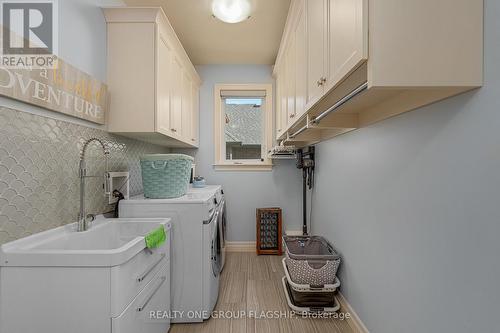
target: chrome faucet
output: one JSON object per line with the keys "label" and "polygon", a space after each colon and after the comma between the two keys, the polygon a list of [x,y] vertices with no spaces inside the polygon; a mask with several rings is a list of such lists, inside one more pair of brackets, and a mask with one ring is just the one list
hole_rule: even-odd
{"label": "chrome faucet", "polygon": [[88,176],[87,173],[85,158],[86,151],[90,143],[95,142],[99,143],[103,149],[104,155],[106,159],[106,168],[104,177],[105,179],[105,193],[107,187],[108,163],[109,150],[106,147],[102,140],[95,138],[89,138],[84,144],[80,153],[79,169],[80,187],[80,208],[78,217],[77,230],[78,232],[87,230],[90,222],[94,220],[95,216],[91,214],[86,215],[85,208],[85,182],[86,178],[93,177],[100,177],[98,176]]}

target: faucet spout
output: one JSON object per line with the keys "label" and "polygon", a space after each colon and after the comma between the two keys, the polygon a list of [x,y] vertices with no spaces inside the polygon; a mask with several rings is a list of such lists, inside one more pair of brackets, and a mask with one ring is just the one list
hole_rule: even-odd
{"label": "faucet spout", "polygon": [[96,142],[102,147],[104,155],[106,159],[106,168],[105,172],[108,173],[108,161],[109,151],[103,141],[97,138],[89,138],[84,144],[80,153],[79,169],[80,187],[80,207],[78,216],[77,231],[87,231],[89,223],[93,220],[88,217],[85,210],[85,184],[87,176],[87,173],[85,157],[88,146],[93,142]]}

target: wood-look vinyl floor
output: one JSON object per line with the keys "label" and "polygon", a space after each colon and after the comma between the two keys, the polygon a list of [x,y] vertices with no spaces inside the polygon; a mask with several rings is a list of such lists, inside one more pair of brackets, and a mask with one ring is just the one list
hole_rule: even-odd
{"label": "wood-look vinyl floor", "polygon": [[[170,333],[267,333],[314,333],[318,332],[347,333],[356,333],[355,327],[350,321],[330,318],[303,318],[299,316],[291,318],[258,318],[263,311],[277,311],[286,312],[290,310],[287,304],[281,279],[284,275],[281,261],[282,257],[274,256],[258,256],[252,253],[227,253],[225,266],[221,276],[219,298],[215,309],[216,313],[230,311],[243,311],[247,314],[238,318],[212,318],[202,323],[180,324],[173,324]],[[253,312],[256,316],[249,318],[248,314]]]}

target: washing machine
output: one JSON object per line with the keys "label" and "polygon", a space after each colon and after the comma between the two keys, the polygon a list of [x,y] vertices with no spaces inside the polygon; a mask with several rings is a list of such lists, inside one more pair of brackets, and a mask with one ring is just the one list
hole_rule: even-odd
{"label": "washing machine", "polygon": [[171,218],[172,249],[171,256],[171,322],[175,323],[188,322],[200,322],[209,318],[218,298],[220,272],[222,265],[221,229],[219,225],[221,220],[218,208],[220,202],[213,191],[189,191],[186,195],[173,199],[148,199],[141,195],[120,202],[119,209],[119,217],[166,217]]}
{"label": "washing machine", "polygon": [[221,250],[221,272],[224,266],[226,254],[227,228],[228,222],[226,208],[226,201],[223,190],[221,185],[208,185],[202,188],[195,188],[191,186],[188,190],[188,193],[207,193],[214,196],[215,198],[216,209],[219,213],[219,222]]}

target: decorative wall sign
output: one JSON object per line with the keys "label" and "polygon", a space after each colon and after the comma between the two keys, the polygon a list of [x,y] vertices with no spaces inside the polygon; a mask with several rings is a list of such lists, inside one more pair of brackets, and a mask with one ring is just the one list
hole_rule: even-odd
{"label": "decorative wall sign", "polygon": [[98,80],[57,58],[57,66],[53,68],[15,68],[0,66],[0,95],[8,97],[65,114],[100,124],[104,124],[107,105],[107,86]]}

